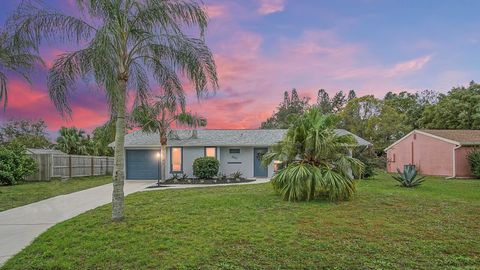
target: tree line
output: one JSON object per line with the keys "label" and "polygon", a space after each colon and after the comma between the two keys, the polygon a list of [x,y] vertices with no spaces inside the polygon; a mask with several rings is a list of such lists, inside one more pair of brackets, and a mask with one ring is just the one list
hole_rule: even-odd
{"label": "tree line", "polygon": [[115,135],[115,128],[113,122],[109,121],[102,125],[97,127],[89,134],[85,131],[76,127],[60,127],[55,143],[50,141],[47,131],[47,126],[43,119],[35,120],[22,119],[16,120],[11,119],[0,126],[0,145],[14,144],[22,146],[25,148],[56,149],[61,151],[67,154],[80,155],[107,156],[113,156],[113,149],[107,145],[114,141]]}
{"label": "tree line", "polygon": [[414,129],[480,129],[480,85],[472,81],[466,86],[460,86],[454,87],[446,93],[442,93],[431,90],[425,90],[412,93],[404,91],[398,93],[388,92],[382,99],[371,95],[367,95],[358,97],[355,91],[351,90],[346,94],[342,91],[337,92],[331,97],[323,88],[318,91],[316,101],[312,103],[308,97],[299,97],[297,90],[285,91],[283,101],[279,104],[271,117],[261,123],[261,128],[265,129],[280,128],[288,128],[298,116],[303,114],[308,108],[316,107],[324,114],[335,114],[338,120],[337,128],[343,128],[373,143],[375,153],[379,156],[383,156],[383,150],[389,145],[407,134]]}

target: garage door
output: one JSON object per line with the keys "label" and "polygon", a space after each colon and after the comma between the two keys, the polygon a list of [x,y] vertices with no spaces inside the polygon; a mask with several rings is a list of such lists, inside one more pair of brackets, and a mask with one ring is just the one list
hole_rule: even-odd
{"label": "garage door", "polygon": [[156,151],[150,150],[126,150],[126,178],[130,180],[154,180],[158,179],[159,173],[158,162],[156,158]]}

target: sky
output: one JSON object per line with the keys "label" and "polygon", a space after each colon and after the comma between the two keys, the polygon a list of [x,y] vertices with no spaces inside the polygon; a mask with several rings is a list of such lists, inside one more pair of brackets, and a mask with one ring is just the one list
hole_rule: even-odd
{"label": "sky", "polygon": [[[206,39],[207,44],[214,53],[220,86],[216,92],[198,102],[190,86],[185,86],[188,96],[188,109],[208,118],[207,128],[258,128],[261,122],[270,116],[283,97],[283,92],[296,87],[301,96],[316,97],[318,89],[326,89],[331,95],[340,90],[346,91],[353,89],[360,95],[371,94],[381,98],[386,92],[415,91],[427,89],[445,92],[454,86],[465,85],[470,81],[480,79],[480,18],[477,13],[480,8],[480,1],[470,0],[437,1],[343,0],[333,1],[313,0],[203,0],[210,19]],[[90,83],[79,83],[71,97],[73,113],[70,118],[62,118],[49,99],[46,84],[47,68],[38,67],[32,75],[32,84],[10,73],[8,86],[9,92],[9,103],[5,112],[0,112],[0,122],[15,118],[44,119],[51,133],[63,126],[75,126],[89,131],[108,120],[108,110],[103,92]],[[49,42],[42,46],[41,54],[48,66],[59,54],[81,48],[76,44],[56,42]],[[44,0],[46,5],[73,15],[79,15],[73,0]],[[0,23],[4,22],[21,0],[0,1]]]}

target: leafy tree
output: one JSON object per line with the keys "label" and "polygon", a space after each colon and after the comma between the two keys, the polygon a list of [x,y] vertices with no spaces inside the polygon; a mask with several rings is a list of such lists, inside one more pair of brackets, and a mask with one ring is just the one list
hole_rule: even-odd
{"label": "leafy tree", "polygon": [[194,128],[206,126],[207,122],[205,118],[186,111],[185,108],[184,103],[179,101],[176,96],[160,96],[153,102],[145,102],[135,108],[132,113],[131,117],[132,121],[140,127],[144,131],[150,133],[158,133],[161,150],[160,158],[161,164],[161,177],[164,182],[166,179],[166,150],[168,139],[168,134],[172,131],[171,127],[173,123],[180,125],[185,125]]}
{"label": "leafy tree", "polygon": [[455,87],[450,90],[447,95],[440,96],[438,103],[433,105],[428,105],[422,115],[419,121],[421,127],[435,129],[480,129],[480,85],[472,81],[468,87]]}
{"label": "leafy tree", "polygon": [[13,185],[24,179],[27,176],[32,175],[35,171],[37,167],[35,160],[26,154],[26,148],[22,145],[15,142],[11,142],[11,143],[0,145],[0,184],[5,185]]}
{"label": "leafy tree", "polygon": [[312,108],[296,120],[288,130],[286,136],[268,152],[264,155],[263,160],[265,166],[277,159],[287,164],[286,168],[280,170],[271,180],[274,189],[282,195],[285,200],[296,201],[311,200],[323,196],[335,201],[348,199],[352,197],[355,191],[355,187],[351,173],[358,175],[362,173],[364,165],[358,160],[349,156],[349,151],[357,145],[352,135],[338,135],[335,131],[336,119],[334,115],[325,115],[317,108]]}
{"label": "leafy tree", "polygon": [[55,148],[63,152],[68,154],[79,155],[85,155],[89,154],[89,150],[92,151],[89,147],[89,143],[90,139],[83,130],[79,129],[75,127],[62,127],[59,131],[59,136],[56,140],[56,144]]}
{"label": "leafy tree", "polygon": [[295,88],[291,92],[291,99],[288,91],[284,91],[284,98],[283,102],[279,105],[273,115],[265,121],[261,123],[261,129],[273,129],[280,128],[278,129],[288,128],[294,119],[303,114],[309,107],[308,103],[309,101],[308,97],[300,98]]}
{"label": "leafy tree", "polygon": [[338,112],[342,110],[346,102],[346,98],[343,92],[344,91],[338,91],[334,96],[331,101],[332,112],[334,113]]}
{"label": "leafy tree", "polygon": [[321,112],[325,114],[330,113],[331,113],[333,109],[331,104],[329,95],[324,89],[320,89],[317,94],[317,105]]}
{"label": "leafy tree", "polygon": [[7,82],[8,84],[7,72],[12,72],[21,76],[29,82],[30,82],[30,78],[29,74],[37,62],[38,63],[43,64],[41,58],[36,54],[32,52],[33,44],[28,39],[14,38],[6,32],[0,30],[0,102],[3,102],[4,109],[6,108],[8,100],[8,95]]}
{"label": "leafy tree", "polygon": [[111,120],[102,125],[98,127],[93,130],[92,135],[92,140],[95,144],[96,154],[94,155],[105,156],[113,156],[113,149],[107,145],[111,144],[110,143],[115,141],[115,121]]}
{"label": "leafy tree", "polygon": [[355,98],[357,98],[356,92],[354,90],[350,90],[347,97],[347,102]]}
{"label": "leafy tree", "polygon": [[[142,1],[126,0],[122,1],[114,0],[76,0],[82,15],[77,17],[40,7],[32,1],[23,2],[9,20],[9,25],[16,30],[16,36],[38,45],[41,40],[59,37],[63,40],[72,41],[76,44],[87,44],[82,48],[76,51],[63,54],[55,60],[48,76],[48,87],[50,96],[58,110],[64,115],[71,112],[68,99],[74,83],[80,78],[92,78],[105,91],[116,121],[115,144],[115,163],[113,177],[112,220],[121,220],[124,216],[124,197],[123,188],[125,176],[124,167],[124,144],[127,89],[136,89],[135,96],[137,104],[146,99],[150,88],[150,77],[154,78],[164,91],[170,95],[184,96],[183,86],[176,72],[181,72],[187,80],[192,81],[199,99],[207,92],[209,83],[214,88],[218,87],[215,63],[212,54],[202,38],[207,25],[207,13],[195,0],[172,1],[166,0],[158,1],[148,0]],[[200,37],[190,37],[187,33],[194,33]]]}
{"label": "leafy tree", "polygon": [[4,143],[15,142],[27,148],[49,148],[51,144],[47,137],[46,129],[47,127],[44,121],[40,119],[40,120],[35,121],[23,119],[24,120],[11,120],[7,122],[0,127],[0,143]]}
{"label": "leafy tree", "polygon": [[350,100],[344,108],[339,114],[341,127],[361,137],[373,142],[375,151],[380,155],[383,155],[383,149],[406,134],[411,130],[411,126],[406,125],[406,116],[387,103],[370,95]]}

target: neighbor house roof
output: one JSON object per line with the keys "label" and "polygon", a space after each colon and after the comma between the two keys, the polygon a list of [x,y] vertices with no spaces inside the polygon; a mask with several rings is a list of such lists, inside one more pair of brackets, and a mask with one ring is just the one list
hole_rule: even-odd
{"label": "neighbor house roof", "polygon": [[414,133],[418,133],[460,146],[480,145],[480,130],[459,130],[431,129],[423,129],[419,130],[414,130],[395,142],[385,149],[385,152],[409,136]]}
{"label": "neighbor house roof", "polygon": [[460,145],[473,145],[480,144],[480,130],[441,130],[427,129],[418,130],[421,132],[427,133],[432,135],[453,141]]}
{"label": "neighbor house roof", "polygon": [[[205,130],[197,130],[195,135],[192,130],[175,130],[169,137],[168,146],[270,146],[280,141],[286,133],[287,129],[207,129]],[[140,131],[136,131],[125,136],[125,147],[129,148],[140,147],[160,147],[158,133],[147,133]],[[369,142],[343,129],[336,129],[338,135],[352,134],[360,145],[372,145]],[[109,145],[113,148],[113,142]]]}

